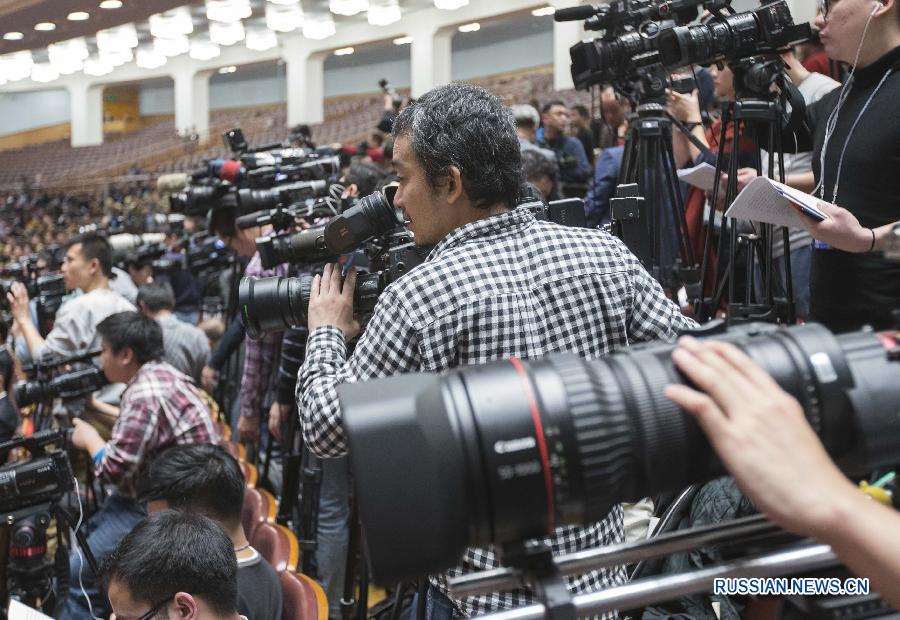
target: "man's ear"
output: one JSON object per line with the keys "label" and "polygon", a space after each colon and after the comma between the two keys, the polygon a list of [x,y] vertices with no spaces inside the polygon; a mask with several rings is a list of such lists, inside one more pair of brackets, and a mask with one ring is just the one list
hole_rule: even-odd
{"label": "man's ear", "polygon": [[179,592],[174,595],[175,605],[175,617],[180,620],[194,620],[200,617],[200,611],[198,602],[191,593]]}
{"label": "man's ear", "polygon": [[120,352],[122,364],[126,367],[136,361],[136,357],[134,351],[129,347],[123,347],[122,351]]}
{"label": "man's ear", "polygon": [[449,204],[453,204],[461,198],[463,193],[463,188],[460,169],[452,165],[449,168],[449,172],[447,182],[447,201]]}

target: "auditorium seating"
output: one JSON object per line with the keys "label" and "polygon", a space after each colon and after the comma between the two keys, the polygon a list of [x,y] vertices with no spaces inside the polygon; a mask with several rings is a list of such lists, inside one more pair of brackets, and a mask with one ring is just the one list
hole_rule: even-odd
{"label": "auditorium seating", "polygon": [[272,496],[265,491],[247,487],[245,490],[241,521],[246,537],[250,539],[258,526],[264,523],[274,523],[277,508],[277,504]]}
{"label": "auditorium seating", "polygon": [[296,572],[300,557],[299,545],[295,535],[288,529],[280,524],[264,522],[256,526],[250,538],[250,543],[272,566],[276,572]]}
{"label": "auditorium seating", "polygon": [[328,606],[325,594],[320,585],[305,575],[286,571],[279,574],[283,599],[283,620],[328,620]]}
{"label": "auditorium seating", "polygon": [[[128,134],[113,136],[100,146],[73,148],[64,140],[18,149],[0,152],[0,190],[21,188],[23,176],[27,175],[31,186],[63,188],[94,179],[99,185],[111,177],[122,175],[134,167],[153,174],[192,170],[201,166],[206,159],[230,156],[219,136],[228,128],[240,126],[251,146],[280,142],[287,138],[286,106],[280,103],[210,112],[210,134],[195,141],[176,135],[173,117],[157,119],[141,129]],[[383,114],[383,98],[380,92],[326,99],[325,122],[310,126],[317,144],[345,143],[354,144],[367,139]],[[571,90],[554,92],[551,66],[510,73],[469,80],[497,93],[505,103],[545,102],[557,98],[569,104],[590,104],[588,93]]]}

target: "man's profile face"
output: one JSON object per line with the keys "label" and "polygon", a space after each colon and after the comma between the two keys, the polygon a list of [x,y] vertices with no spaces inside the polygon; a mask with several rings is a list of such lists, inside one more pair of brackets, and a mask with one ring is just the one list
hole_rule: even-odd
{"label": "man's profile face", "polygon": [[395,207],[402,209],[409,222],[408,227],[413,232],[416,244],[425,245],[436,243],[456,227],[450,224],[450,211],[454,207],[446,203],[446,187],[432,188],[426,178],[425,173],[415,155],[411,140],[402,135],[396,138],[394,149],[394,165],[398,178],[398,187],[394,200]]}
{"label": "man's profile face", "polygon": [[568,110],[565,106],[556,104],[552,106],[543,116],[543,120],[545,127],[549,128],[558,133],[563,133],[567,129],[569,122],[569,114]]}
{"label": "man's profile face", "polygon": [[152,281],[153,268],[151,264],[139,265],[129,264],[128,267],[129,274],[135,286],[142,286],[142,285]]}
{"label": "man's profile face", "polygon": [[67,290],[84,289],[87,284],[90,280],[92,273],[99,269],[99,265],[92,265],[93,261],[86,261],[82,253],[82,243],[76,243],[67,250],[61,266],[61,271],[64,277],[64,282]]}
{"label": "man's profile face", "polygon": [[105,338],[101,338],[101,343],[100,364],[105,376],[110,383],[127,383],[129,378],[123,367],[129,361],[131,350],[127,348],[123,351],[115,352]]}

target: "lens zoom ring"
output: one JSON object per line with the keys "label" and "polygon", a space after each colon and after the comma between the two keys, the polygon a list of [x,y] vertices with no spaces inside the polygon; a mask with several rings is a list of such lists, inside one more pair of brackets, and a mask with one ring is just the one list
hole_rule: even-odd
{"label": "lens zoom ring", "polygon": [[589,519],[600,518],[609,510],[610,506],[622,500],[633,479],[634,466],[631,429],[622,396],[616,383],[612,381],[605,362],[589,362],[576,358],[568,357],[554,361],[566,391],[582,475],[585,515]]}

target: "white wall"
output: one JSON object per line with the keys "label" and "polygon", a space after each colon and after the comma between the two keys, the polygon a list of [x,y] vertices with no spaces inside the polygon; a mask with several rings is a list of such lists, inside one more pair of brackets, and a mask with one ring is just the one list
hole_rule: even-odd
{"label": "white wall", "polygon": [[156,80],[141,82],[139,89],[139,112],[141,116],[161,114],[174,114],[174,82],[170,79],[168,80]]}
{"label": "white wall", "polygon": [[69,96],[67,91],[63,89],[50,90],[15,93],[0,93],[0,135],[11,134],[31,129],[67,122],[70,120]]}
{"label": "white wall", "polygon": [[463,80],[550,64],[553,60],[553,35],[552,30],[530,33],[524,36],[493,42],[486,42],[476,47],[461,47],[458,42],[466,33],[460,33],[454,37],[451,67],[452,80]]}
{"label": "white wall", "polygon": [[277,103],[286,101],[286,87],[285,68],[283,64],[268,64],[259,66],[245,67],[238,67],[236,72],[232,74],[213,74],[210,78],[210,110]]}

